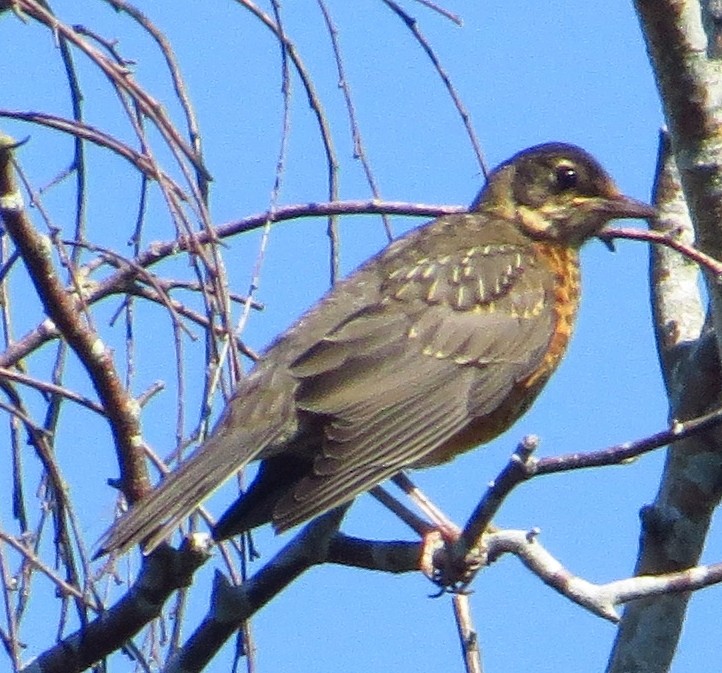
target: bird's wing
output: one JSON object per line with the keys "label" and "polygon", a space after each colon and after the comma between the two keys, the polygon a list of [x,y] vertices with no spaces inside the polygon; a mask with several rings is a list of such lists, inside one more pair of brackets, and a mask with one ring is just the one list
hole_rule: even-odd
{"label": "bird's wing", "polygon": [[196,452],[165,477],[156,488],[114,523],[99,540],[97,556],[115,549],[122,552],[142,541],[147,554],[168,536],[181,521],[235,473],[257,458],[281,452],[295,439],[300,425],[294,395],[298,380],[288,372],[288,363],[310,348],[312,344],[366,306],[375,304],[378,299],[379,283],[375,272],[363,268],[346,280],[341,282],[269,347],[260,363],[242,380],[211,434]]}
{"label": "bird's wing", "polygon": [[314,460],[313,470],[274,509],[274,526],[282,531],[346,501],[406,467],[424,463],[424,458],[465,428],[473,419],[491,414],[507,396],[514,384],[533,373],[541,363],[555,328],[554,317],[548,309],[553,281],[530,251],[507,245],[479,248],[395,268],[382,290],[383,298],[375,307],[367,307],[353,315],[293,362],[290,372],[300,380],[295,400],[298,408],[325,421],[325,444]]}

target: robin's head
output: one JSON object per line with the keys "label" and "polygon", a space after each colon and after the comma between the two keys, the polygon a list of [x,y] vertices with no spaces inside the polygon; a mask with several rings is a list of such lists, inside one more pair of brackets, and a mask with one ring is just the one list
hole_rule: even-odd
{"label": "robin's head", "polygon": [[609,175],[589,153],[573,145],[558,143],[547,143],[524,150],[502,164],[493,171],[486,186],[472,205],[472,210],[502,210],[505,216],[514,219],[525,234],[540,240],[552,240],[571,245],[580,245],[587,239],[596,235],[609,220],[620,218],[649,218],[656,213],[651,206],[621,194]]}

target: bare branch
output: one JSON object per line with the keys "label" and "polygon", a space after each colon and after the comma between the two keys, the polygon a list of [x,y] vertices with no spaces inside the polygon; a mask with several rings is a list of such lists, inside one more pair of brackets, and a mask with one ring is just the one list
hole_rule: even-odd
{"label": "bare branch", "polygon": [[240,625],[306,570],[326,560],[331,538],[338,528],[348,506],[344,506],[331,511],[310,523],[267,564],[252,577],[241,585],[232,587],[221,575],[217,574],[209,611],[202,623],[164,669],[164,673],[191,673],[202,670],[226,640],[234,634]]}
{"label": "bare branch", "polygon": [[145,559],[139,577],[127,593],[117,604],[103,612],[97,618],[77,632],[67,637],[23,668],[21,673],[79,673],[116,650],[121,649],[136,633],[159,615],[165,602],[178,589],[190,585],[194,572],[209,558],[206,549],[187,546],[178,552],[165,545]]}
{"label": "bare branch", "polygon": [[[668,134],[663,131],[660,135],[658,163],[653,199],[659,215],[650,223],[658,232],[685,245],[684,250],[676,251],[672,247],[650,246],[650,286],[656,342],[662,371],[669,397],[674,396],[679,388],[678,378],[680,365],[701,334],[705,319],[705,311],[699,289],[700,274],[698,266],[689,263],[693,258],[689,253],[694,240],[694,231],[680,181]],[[710,266],[698,259],[702,267],[714,272]]]}
{"label": "bare branch", "polygon": [[658,576],[638,576],[599,585],[584,580],[571,574],[539,544],[536,532],[504,530],[489,534],[486,543],[492,562],[500,553],[513,553],[535,574],[547,584],[566,597],[597,615],[615,623],[620,619],[616,607],[635,600],[674,593],[687,592],[719,583],[722,579],[722,564],[702,566]]}
{"label": "bare branch", "polygon": [[0,192],[0,214],[7,230],[18,249],[48,315],[84,364],[106,411],[115,439],[125,493],[131,501],[138,499],[149,487],[148,477],[142,454],[137,449],[141,439],[137,406],[128,395],[115,370],[112,355],[103,344],[99,336],[81,317],[79,301],[65,290],[52,263],[48,239],[35,230],[22,207],[18,207],[13,196],[19,194],[12,174],[11,140],[0,138],[0,183],[3,188]]}
{"label": "bare branch", "polygon": [[478,639],[478,635],[473,625],[468,594],[457,593],[452,598],[455,618],[463,657],[467,673],[482,673],[481,654]]}

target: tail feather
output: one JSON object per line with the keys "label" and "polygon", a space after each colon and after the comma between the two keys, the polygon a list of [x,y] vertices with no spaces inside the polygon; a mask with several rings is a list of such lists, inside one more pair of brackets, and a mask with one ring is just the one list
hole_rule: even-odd
{"label": "tail feather", "polygon": [[224,540],[271,521],[275,507],[282,498],[293,489],[296,483],[305,476],[312,473],[313,465],[309,459],[286,452],[276,456],[265,458],[261,461],[258,473],[248,488],[226,511],[213,527],[213,538],[217,541]]}
{"label": "tail feather", "polygon": [[144,542],[144,553],[150,553],[171,534],[174,528],[208,497],[232,476],[252,461],[273,441],[275,433],[268,431],[261,438],[241,431],[235,426],[221,427],[186,461],[164,479],[154,491],[141,501],[135,504],[130,511],[116,521],[101,538],[96,558],[114,550],[123,553],[133,546]]}

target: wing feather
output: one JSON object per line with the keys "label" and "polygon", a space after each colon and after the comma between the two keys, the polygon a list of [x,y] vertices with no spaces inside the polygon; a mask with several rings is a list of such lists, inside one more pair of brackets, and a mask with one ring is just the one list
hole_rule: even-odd
{"label": "wing feather", "polygon": [[[124,549],[146,537],[151,551],[188,512],[234,473],[255,458],[280,460],[286,452],[314,466],[311,474],[294,484],[273,513],[276,526],[283,529],[350,499],[404,467],[417,464],[474,420],[492,413],[503,402],[513,384],[533,372],[543,358],[555,327],[544,305],[551,298],[553,278],[543,272],[528,243],[506,226],[485,233],[480,228],[495,224],[465,215],[438,219],[433,241],[422,242],[418,230],[393,244],[336,287],[269,347],[263,360],[241,384],[212,435],[192,457],[166,478],[158,489],[119,520],[100,542],[103,549]],[[481,238],[501,237],[505,243],[467,247],[471,229]],[[432,246],[436,256],[425,256]]]}
{"label": "wing feather", "polygon": [[[321,473],[314,473],[304,478],[279,503],[274,510],[273,522],[276,529],[280,531],[287,529],[322,512],[346,502],[408,466],[417,456],[421,447],[424,451],[430,446],[436,446],[444,442],[449,435],[459,431],[466,423],[466,415],[447,403],[433,408],[423,422],[410,424],[408,428],[398,428],[399,432],[383,445],[385,449],[370,461],[356,462],[352,465],[335,463],[335,470],[323,469]],[[318,461],[323,463],[326,458],[322,457]]]}
{"label": "wing feather", "polygon": [[493,413],[507,397],[513,386],[540,366],[554,330],[554,317],[542,309],[553,291],[548,275],[540,272],[535,259],[510,245],[495,250],[487,246],[483,255],[465,251],[463,255],[398,270],[391,277],[386,300],[349,319],[294,362],[291,372],[298,378],[297,408],[324,420],[325,442],[313,461],[313,473],[305,477],[279,503],[274,511],[274,525],[281,531],[350,499],[404,468],[418,464],[475,419]]}

